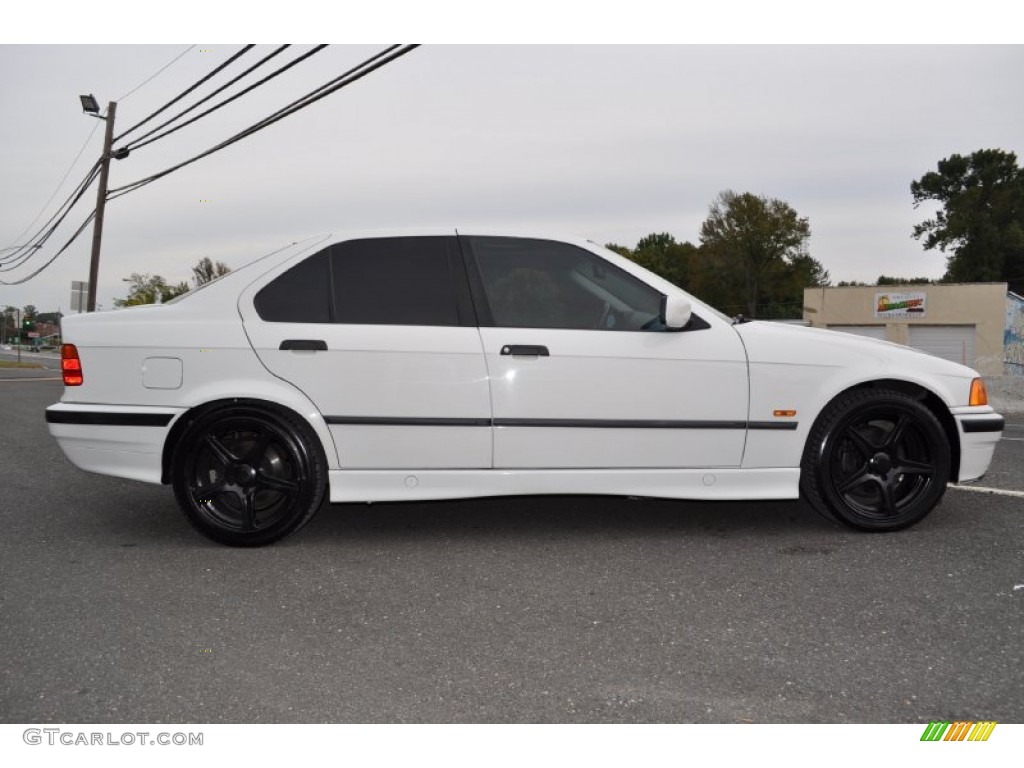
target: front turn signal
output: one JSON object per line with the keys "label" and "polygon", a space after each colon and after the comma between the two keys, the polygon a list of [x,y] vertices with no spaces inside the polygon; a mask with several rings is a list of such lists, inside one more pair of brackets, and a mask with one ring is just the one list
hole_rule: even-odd
{"label": "front turn signal", "polygon": [[63,344],[61,347],[61,363],[63,382],[65,386],[79,386],[83,384],[84,379],[81,364],[77,347],[73,344]]}
{"label": "front turn signal", "polygon": [[982,378],[974,378],[971,384],[969,401],[969,405],[974,406],[982,406],[988,404],[988,400],[986,388]]}

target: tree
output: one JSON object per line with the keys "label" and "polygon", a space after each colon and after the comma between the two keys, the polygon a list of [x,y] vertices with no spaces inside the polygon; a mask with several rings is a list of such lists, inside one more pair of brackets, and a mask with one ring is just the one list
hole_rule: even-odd
{"label": "tree", "polygon": [[187,283],[181,282],[175,285],[169,285],[163,277],[159,275],[132,273],[129,278],[124,278],[123,282],[129,283],[129,293],[126,299],[114,299],[114,307],[123,307],[156,303],[158,299],[162,303],[188,291],[189,287]]}
{"label": "tree", "polygon": [[632,252],[629,248],[613,243],[607,243],[604,247],[616,253],[621,256],[632,259]]}
{"label": "tree", "polygon": [[798,316],[802,314],[802,287],[828,284],[828,272],[806,252],[810,229],[807,218],[799,216],[789,204],[781,200],[725,190],[711,203],[708,216],[701,228],[701,253],[700,282],[709,289],[707,300],[731,312],[735,309],[746,312],[748,317],[771,317]]}
{"label": "tree", "polygon": [[219,277],[229,273],[231,270],[227,265],[219,261],[215,263],[208,257],[204,257],[192,268],[193,276],[193,281],[197,288]]}
{"label": "tree", "polygon": [[945,282],[1007,281],[1014,292],[1024,292],[1024,171],[1018,167],[1015,153],[995,149],[978,150],[967,157],[955,154],[938,162],[937,169],[910,183],[915,209],[928,200],[941,206],[934,217],[914,226],[913,237],[922,240],[926,250],[937,248],[948,255]]}
{"label": "tree", "polygon": [[3,316],[2,325],[3,331],[0,335],[1,338],[5,341],[13,334],[17,320],[18,308],[12,305],[6,305],[3,310]]}
{"label": "tree", "polygon": [[884,275],[880,275],[877,279],[875,285],[880,286],[895,286],[921,284],[931,284],[936,281],[926,277],[914,278],[903,278]]}
{"label": "tree", "polygon": [[649,234],[640,240],[630,256],[633,261],[678,286],[684,288],[689,286],[692,268],[691,263],[697,250],[696,246],[688,242],[678,243],[671,234],[662,232]]}

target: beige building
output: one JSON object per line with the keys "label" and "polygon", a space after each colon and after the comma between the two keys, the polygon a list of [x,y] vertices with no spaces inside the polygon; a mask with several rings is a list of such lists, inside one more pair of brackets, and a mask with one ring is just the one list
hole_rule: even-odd
{"label": "beige building", "polygon": [[812,326],[877,338],[914,347],[946,359],[965,364],[987,375],[1003,374],[1007,283],[976,283],[966,284],[833,287],[804,289],[803,317]]}

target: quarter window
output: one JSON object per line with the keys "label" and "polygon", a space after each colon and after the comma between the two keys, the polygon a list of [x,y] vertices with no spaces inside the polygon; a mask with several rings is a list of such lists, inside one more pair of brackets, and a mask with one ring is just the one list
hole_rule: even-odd
{"label": "quarter window", "polygon": [[664,329],[660,321],[663,294],[590,252],[569,244],[537,239],[490,237],[472,237],[470,241],[494,324],[500,327],[538,327],[568,329],[630,331]]}
{"label": "quarter window", "polygon": [[265,322],[330,323],[329,266],[327,248],[299,263],[285,272],[259,291],[254,300],[256,311]]}

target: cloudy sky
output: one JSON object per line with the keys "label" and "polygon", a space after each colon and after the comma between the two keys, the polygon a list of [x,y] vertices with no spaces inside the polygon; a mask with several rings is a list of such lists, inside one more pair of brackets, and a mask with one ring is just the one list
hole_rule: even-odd
{"label": "cloudy sky", "polygon": [[[246,140],[107,205],[98,300],[105,309],[126,292],[122,279],[132,272],[155,273],[179,282],[204,255],[236,267],[289,241],[336,230],[419,225],[483,225],[578,235],[631,246],[646,233],[665,231],[695,243],[711,200],[726,189],[784,199],[811,222],[810,252],[839,280],[872,280],[880,274],[938,277],[945,267],[942,254],[925,252],[909,233],[929,212],[913,208],[908,185],[950,154],[997,147],[1024,156],[1024,100],[1019,98],[1024,46],[435,45],[430,43],[335,94]],[[79,93],[118,101],[116,134],[141,120],[239,49],[239,45],[198,44],[152,81],[132,91],[189,46],[185,45],[0,45],[0,248],[13,245],[42,209],[44,221],[100,154],[103,124],[80,110]],[[145,177],[208,148],[375,53],[382,45],[334,45],[217,113],[112,165],[112,188]],[[70,281],[88,279],[90,229],[51,267],[23,286],[0,286],[0,305],[33,303],[42,311],[68,310]],[[55,237],[25,265],[35,268],[48,258],[92,209],[96,192],[91,191]],[[274,47],[262,44],[227,71],[236,75]],[[46,202],[84,143],[86,149],[51,204]],[[267,72],[310,47],[294,46],[261,70]],[[30,269],[0,272],[0,281],[22,278]],[[227,80],[227,73],[196,93],[203,95]]]}

